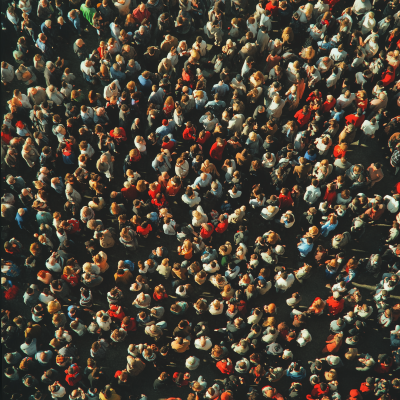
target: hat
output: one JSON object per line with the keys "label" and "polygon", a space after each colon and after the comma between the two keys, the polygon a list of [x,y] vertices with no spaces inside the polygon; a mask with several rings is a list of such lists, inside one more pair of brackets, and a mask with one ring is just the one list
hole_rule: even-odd
{"label": "hat", "polygon": [[159,327],[155,324],[150,327],[150,331],[153,333],[157,332],[158,328]]}
{"label": "hat", "polygon": [[333,298],[336,299],[340,297],[340,293],[338,291],[334,291],[333,294]]}
{"label": "hat", "polygon": [[352,360],[356,357],[358,353],[358,349],[356,348],[349,348],[347,352],[345,354],[345,358],[348,360]]}
{"label": "hat", "polygon": [[164,119],[162,121],[162,125],[167,126],[168,124],[168,120]]}
{"label": "hat", "polygon": [[237,74],[236,77],[236,79],[238,82],[242,81],[242,76],[239,74]]}
{"label": "hat", "polygon": [[319,233],[319,229],[315,226],[313,226],[309,228],[309,233],[312,235],[317,235]]}

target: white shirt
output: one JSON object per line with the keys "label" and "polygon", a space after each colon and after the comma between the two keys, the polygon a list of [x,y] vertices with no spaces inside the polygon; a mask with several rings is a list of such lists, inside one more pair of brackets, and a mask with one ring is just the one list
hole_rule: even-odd
{"label": "white shirt", "polygon": [[377,121],[373,126],[370,121],[366,120],[367,121],[364,121],[361,127],[361,129],[366,135],[370,136],[374,135],[377,130],[379,129],[379,125]]}
{"label": "white shirt", "polygon": [[355,100],[356,96],[354,93],[351,93],[349,98],[346,98],[344,94],[343,94],[338,97],[337,102],[341,107],[343,109],[347,107]]}
{"label": "white shirt", "polygon": [[392,196],[386,195],[384,198],[384,200],[389,200],[389,202],[387,204],[387,208],[389,212],[393,213],[397,213],[399,209],[399,201],[396,201]]}
{"label": "white shirt", "polygon": [[203,264],[203,270],[209,273],[214,273],[220,270],[220,266],[214,260],[215,264],[215,267],[212,267],[211,264]]}
{"label": "white shirt", "polygon": [[275,283],[275,287],[281,290],[285,291],[293,285],[295,279],[293,274],[288,274],[287,279],[285,280],[281,278],[280,279],[281,272],[278,272],[279,279],[277,279]]}
{"label": "white shirt", "polygon": [[205,351],[209,350],[212,346],[212,343],[209,337],[205,337],[206,341],[204,347],[201,347],[200,340],[200,338],[196,339],[194,343],[196,348],[200,350],[205,350]]}

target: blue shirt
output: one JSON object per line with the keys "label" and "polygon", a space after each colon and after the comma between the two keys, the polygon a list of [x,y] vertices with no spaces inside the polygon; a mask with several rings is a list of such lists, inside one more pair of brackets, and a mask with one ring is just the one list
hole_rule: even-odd
{"label": "blue shirt", "polygon": [[306,256],[312,251],[313,247],[314,244],[312,242],[311,244],[307,243],[307,239],[305,238],[300,238],[301,244],[298,245],[298,249],[302,255]]}
{"label": "blue shirt", "polygon": [[116,79],[120,81],[120,82],[125,80],[126,78],[126,74],[120,71],[116,71],[112,66],[110,69],[110,71],[111,75],[114,80]]}
{"label": "blue shirt", "polygon": [[196,178],[192,187],[195,188],[198,186],[201,188],[207,187],[207,186],[211,184],[212,178],[211,174],[206,174],[207,177],[206,180],[202,180],[201,176],[200,176]]}
{"label": "blue shirt", "polygon": [[15,219],[17,222],[21,230],[22,229],[23,229],[30,219],[31,217],[30,213],[27,208],[23,208],[23,209],[25,212],[25,214],[21,216],[19,213],[17,213]]}
{"label": "blue shirt", "polygon": [[145,79],[141,74],[138,79],[140,85],[143,92],[148,93],[151,91],[152,85],[152,81],[149,79]]}
{"label": "blue shirt", "polygon": [[212,93],[217,93],[222,96],[225,96],[229,91],[229,87],[228,85],[224,83],[223,85],[215,84],[212,89]]}
{"label": "blue shirt", "polygon": [[80,20],[78,16],[75,17],[75,19],[72,19],[69,15],[68,18],[72,23],[74,27],[78,32],[79,35],[81,31]]}
{"label": "blue shirt", "polygon": [[133,272],[134,270],[135,266],[134,262],[133,262],[129,260],[124,260],[125,265],[127,266],[130,272]]}

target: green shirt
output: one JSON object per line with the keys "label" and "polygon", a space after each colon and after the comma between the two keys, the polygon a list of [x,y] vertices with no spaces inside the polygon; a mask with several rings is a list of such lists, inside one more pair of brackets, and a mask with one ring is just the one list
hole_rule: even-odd
{"label": "green shirt", "polygon": [[96,12],[96,9],[94,8],[89,8],[84,4],[82,4],[80,8],[80,12],[81,11],[84,18],[85,18],[91,25],[93,20],[93,16]]}

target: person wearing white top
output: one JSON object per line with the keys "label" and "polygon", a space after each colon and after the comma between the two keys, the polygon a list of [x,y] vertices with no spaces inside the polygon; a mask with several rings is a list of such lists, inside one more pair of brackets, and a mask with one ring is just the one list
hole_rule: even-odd
{"label": "person wearing white top", "polygon": [[271,31],[272,27],[272,22],[269,16],[262,14],[260,20],[260,27],[263,26],[267,27],[267,32]]}
{"label": "person wearing white top", "polygon": [[353,5],[352,10],[356,15],[360,15],[360,16],[367,13],[368,12],[372,9],[372,6],[370,0],[355,0],[354,4]]}
{"label": "person wearing white top", "polygon": [[348,90],[345,93],[340,95],[337,99],[337,104],[341,106],[342,109],[344,109],[348,107],[356,98],[356,95]]}
{"label": "person wearing white top", "polygon": [[269,118],[273,117],[277,119],[279,119],[280,118],[282,114],[282,110],[286,102],[286,101],[282,99],[278,95],[273,98],[273,100],[269,106],[267,112],[267,114]]}
{"label": "person wearing white top", "polygon": [[373,312],[373,307],[365,304],[363,305],[356,305],[354,309],[354,313],[361,319],[364,320],[369,318]]}
{"label": "person wearing white top", "polygon": [[217,300],[214,300],[209,306],[208,308],[211,315],[219,315],[223,313],[224,305],[224,303]]}
{"label": "person wearing white top", "polygon": [[[203,40],[200,41],[200,42],[196,40],[192,45],[192,49],[196,50],[201,54],[199,55],[203,57],[206,55],[207,49],[207,43]],[[201,38],[200,36],[199,38]]]}
{"label": "person wearing white top", "polygon": [[206,336],[201,336],[201,337],[195,340],[194,343],[195,347],[200,350],[205,350],[205,351],[209,350],[212,346],[212,343],[210,338]]}
{"label": "person wearing white top", "polygon": [[[383,199],[387,201],[386,203],[387,209],[389,212],[394,214],[398,212],[399,210],[400,202],[393,197],[389,195],[386,195]],[[397,196],[398,198],[398,195]]]}
{"label": "person wearing white top", "polygon": [[49,293],[50,294],[45,293],[41,292],[43,293],[40,293],[39,298],[38,297],[39,302],[46,304],[48,304],[56,298]]}
{"label": "person wearing white top", "polygon": [[295,280],[295,278],[293,274],[292,273],[288,274],[285,272],[279,271],[275,276],[274,278],[276,282],[275,283],[275,287],[277,292],[282,291],[284,292],[292,286]]}
{"label": "person wearing white top", "polygon": [[359,140],[358,145],[361,146],[362,142],[367,141],[365,142],[369,143],[370,139],[374,137],[375,133],[379,128],[379,125],[375,118],[373,118],[369,121],[365,120],[361,126],[362,134]]}
{"label": "person wearing white top", "polygon": [[118,96],[119,91],[121,91],[121,88],[118,80],[116,79],[108,85],[104,87],[104,91],[103,93],[104,97],[107,101],[113,96]]}
{"label": "person wearing white top", "polygon": [[374,13],[372,12],[367,13],[369,14],[365,14],[360,23],[361,27],[361,31],[363,35],[365,35],[369,33],[375,26],[376,25],[376,21],[374,18]]}
{"label": "person wearing white top", "polygon": [[340,62],[345,60],[347,56],[347,52],[343,50],[343,46],[342,44],[337,48],[333,48],[330,53],[329,56],[335,62]]}
{"label": "person wearing white top", "polygon": [[47,269],[56,273],[60,273],[62,272],[62,268],[58,262],[57,262],[55,257],[53,255],[46,260],[46,265]]}
{"label": "person wearing white top", "polygon": [[[268,153],[268,152],[264,154],[262,158],[262,164],[264,168],[272,168],[275,166],[276,162],[276,158],[274,154],[272,153]],[[267,153],[270,156],[268,157],[267,158]]]}
{"label": "person wearing white top", "polygon": [[307,343],[311,342],[312,338],[308,330],[306,329],[302,329],[304,330],[301,330],[297,339],[296,340],[300,346],[300,347],[304,347]]}
{"label": "person wearing white top", "polygon": [[207,272],[208,273],[212,274],[220,270],[220,267],[216,261],[212,261],[211,263],[207,264],[203,264],[203,270]]}
{"label": "person wearing white top", "polygon": [[261,340],[266,343],[269,344],[274,343],[279,334],[279,331],[273,327],[269,326],[263,333],[263,335]]}

